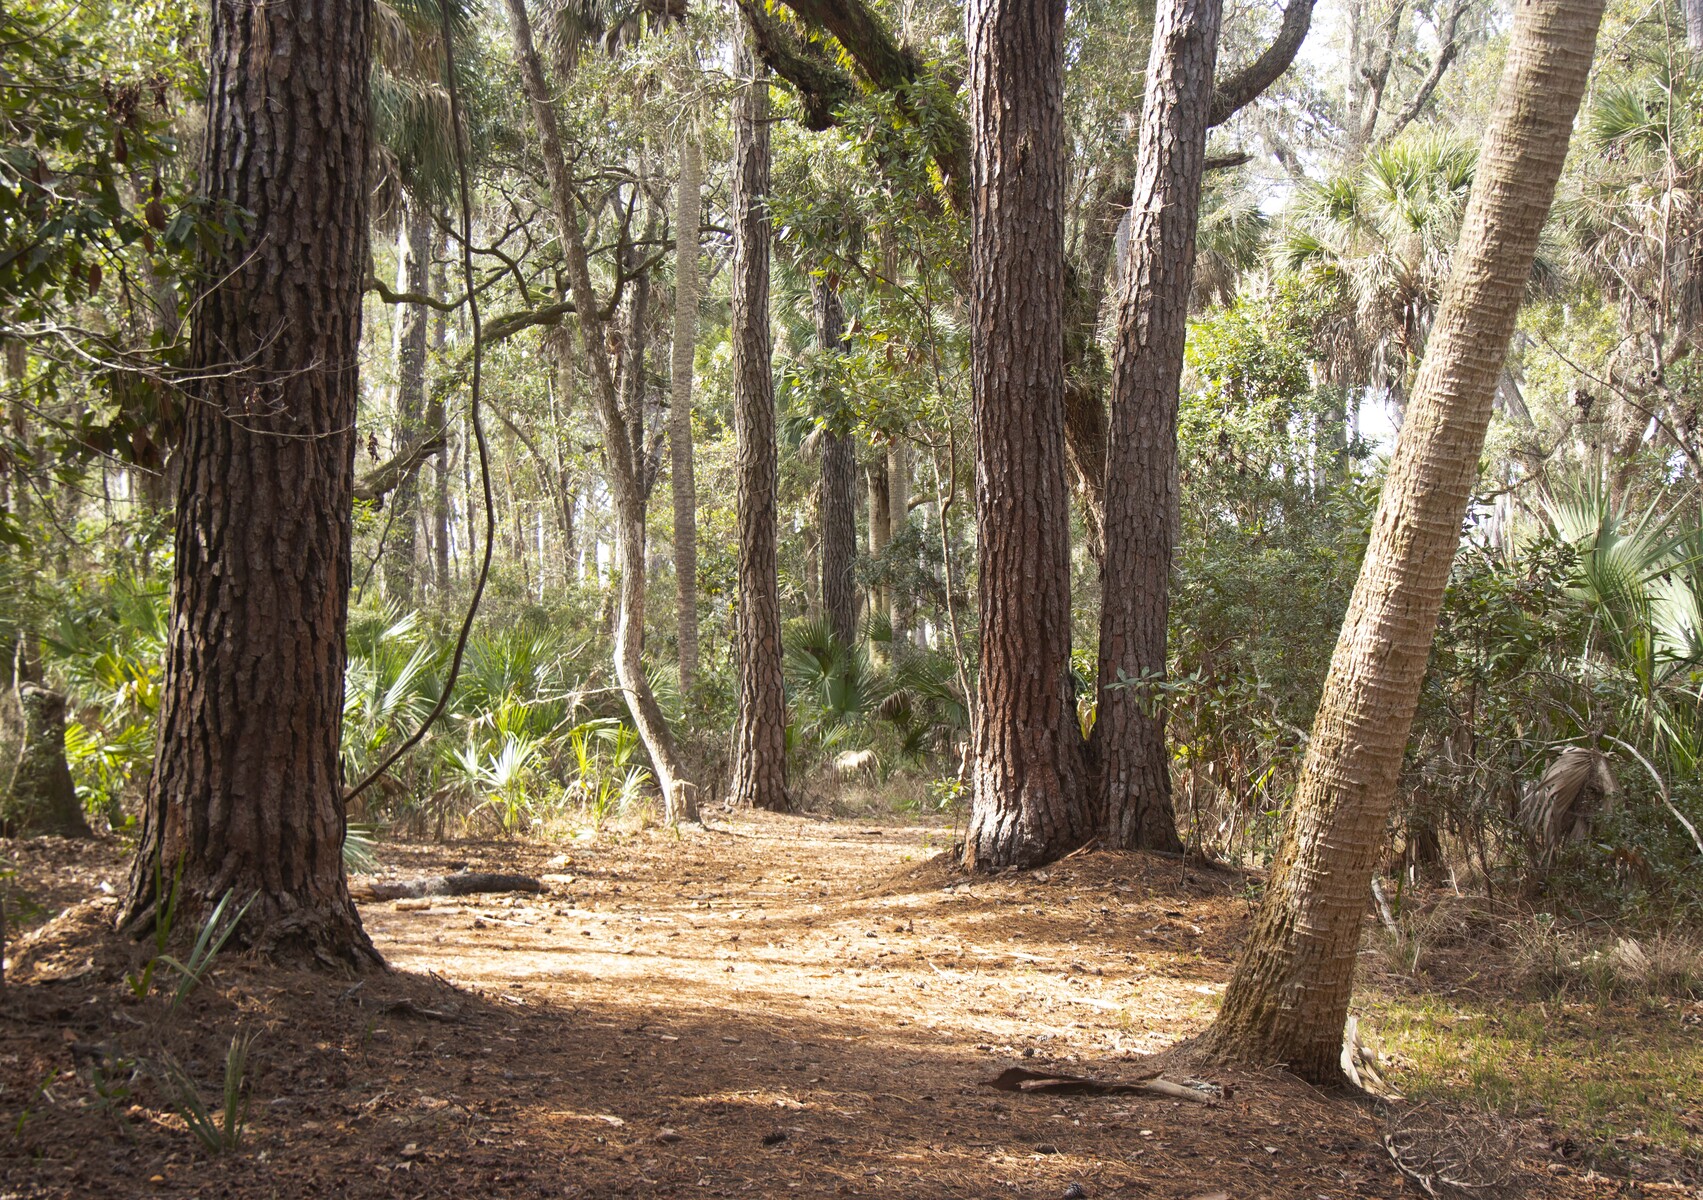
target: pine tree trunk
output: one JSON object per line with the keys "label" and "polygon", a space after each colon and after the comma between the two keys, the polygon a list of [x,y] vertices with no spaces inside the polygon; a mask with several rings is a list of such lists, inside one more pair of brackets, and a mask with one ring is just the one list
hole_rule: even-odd
{"label": "pine tree trunk", "polygon": [[693,434],[693,378],[698,325],[702,163],[696,131],[688,125],[682,137],[676,213],[676,269],[673,340],[671,350],[671,403],[669,420],[674,560],[677,585],[678,661],[682,692],[689,692],[696,684],[699,667],[699,642],[696,577],[697,569],[696,498]]}
{"label": "pine tree trunk", "polygon": [[380,962],[349,899],[342,859],[345,817],[340,755],[363,276],[367,257],[368,72],[372,38],[369,0],[331,0],[276,9],[242,0],[214,0],[202,187],[221,212],[250,213],[204,252],[203,277],[212,283],[195,304],[187,376],[198,381],[186,409],[176,510],[174,583],[156,759],[121,924],[137,934],[153,925],[159,880],[182,870],[180,922],[191,922],[228,890],[249,905],[238,940],[277,955],[353,966]]}
{"label": "pine tree trunk", "polygon": [[744,81],[734,108],[732,327],[738,523],[738,601],[737,658],[739,685],[730,803],[775,811],[786,811],[786,720],[778,588],[778,467],[769,316],[770,218],[767,205],[770,174],[767,81],[757,72],[749,46],[742,43],[740,76]]}
{"label": "pine tree trunk", "polygon": [[1118,297],[1104,497],[1098,707],[1093,733],[1104,844],[1115,848],[1181,850],[1173,809],[1163,694],[1153,685],[1165,675],[1174,511],[1177,504],[1177,419],[1207,132],[1223,0],[1169,0],[1159,5],[1147,74],[1129,234]]}
{"label": "pine tree trunk", "polygon": [[1498,381],[1591,63],[1603,0],[1529,0],[1516,7],[1511,43],[1448,280],[1390,465],[1364,561],[1330,667],[1297,790],[1259,914],[1209,1037],[1210,1046],[1226,1056],[1286,1066],[1310,1081],[1335,1080],[1373,864],[1381,844],[1441,605],[1480,458]]}
{"label": "pine tree trunk", "polygon": [[977,479],[976,512],[980,562],[980,662],[971,817],[965,844],[966,865],[981,870],[1034,866],[1078,848],[1090,835],[1085,756],[1068,675],[1071,638],[1069,504],[1065,468],[1062,321],[1064,171],[1063,64],[1064,0],[971,0],[967,8],[972,136],[972,272],[970,309]]}
{"label": "pine tree trunk", "polygon": [[[855,643],[857,631],[856,560],[856,460],[851,435],[823,431],[820,453],[821,478],[818,496],[818,530],[821,541],[821,594],[824,613],[835,637],[848,647]],[[846,347],[845,318],[835,275],[812,275],[811,283],[817,343],[823,354],[842,354]]]}
{"label": "pine tree trunk", "polygon": [[[397,339],[398,375],[395,442],[398,453],[427,435],[425,392],[430,309],[423,305],[411,304],[402,306]],[[404,604],[414,604],[416,594],[418,525],[420,484],[418,471],[410,471],[390,496],[389,541],[385,558],[385,593]],[[427,295],[431,280],[430,266],[433,226],[429,210],[421,199],[409,197],[401,245],[402,257],[398,272],[400,291]]]}
{"label": "pine tree trunk", "polygon": [[570,175],[549,88],[535,46],[525,0],[505,0],[512,42],[523,85],[535,122],[548,181],[553,220],[561,243],[585,359],[591,373],[593,412],[599,425],[615,519],[619,593],[614,615],[614,667],[631,717],[650,758],[670,823],[695,817],[695,788],[688,780],[674,738],[643,670],[642,655],[646,581],[644,499],[640,468],[623,413],[578,214],[574,181]]}
{"label": "pine tree trunk", "polygon": [[73,838],[88,838],[92,835],[76,793],[65,755],[65,695],[25,681],[15,689],[22,716],[24,736],[0,818],[0,827],[9,838],[45,834]]}

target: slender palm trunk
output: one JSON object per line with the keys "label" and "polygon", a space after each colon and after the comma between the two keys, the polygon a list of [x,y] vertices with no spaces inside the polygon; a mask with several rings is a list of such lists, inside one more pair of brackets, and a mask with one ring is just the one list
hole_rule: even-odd
{"label": "slender palm trunk", "polygon": [[692,421],[693,409],[692,393],[698,322],[702,163],[696,130],[688,126],[682,137],[676,213],[676,269],[673,336],[671,351],[671,401],[669,427],[673,513],[673,549],[677,586],[678,662],[682,690],[689,692],[696,684],[699,666],[699,641],[696,580],[697,568],[696,494]]}
{"label": "slender palm trunk", "polygon": [[1181,850],[1173,811],[1163,696],[1155,685],[1166,674],[1167,624],[1177,481],[1177,418],[1207,132],[1223,0],[1167,0],[1158,9],[1148,70],[1128,240],[1119,287],[1104,495],[1104,546],[1097,716],[1093,733],[1104,843],[1112,847]]}
{"label": "slender palm trunk", "polygon": [[1209,1037],[1211,1047],[1229,1056],[1286,1066],[1314,1082],[1335,1079],[1372,869],[1382,838],[1492,408],[1492,401],[1587,77],[1603,8],[1602,0],[1529,0],[1516,7],[1511,43],[1450,274],[1388,472],[1361,573],[1333,656],[1294,801],[1259,915]]}
{"label": "slender palm trunk", "polygon": [[220,211],[249,214],[204,251],[206,290],[195,305],[187,376],[200,381],[186,410],[176,510],[173,594],[156,759],[121,924],[137,933],[153,926],[161,881],[181,871],[179,921],[192,920],[228,891],[248,904],[240,938],[261,949],[322,962],[369,964],[379,961],[350,900],[342,862],[345,815],[340,754],[363,270],[367,257],[368,72],[373,31],[369,0],[330,0],[275,9],[238,0],[215,0],[211,12],[203,186]]}
{"label": "slender palm trunk", "polygon": [[687,778],[673,735],[644,673],[642,658],[646,573],[642,464],[636,455],[623,415],[577,207],[576,195],[549,90],[535,46],[525,0],[505,0],[511,37],[524,88],[536,125],[548,180],[553,219],[561,244],[585,360],[591,372],[593,412],[599,425],[615,520],[619,594],[614,616],[614,662],[617,678],[635,726],[651,759],[670,822],[695,814],[695,790]]}
{"label": "slender palm trunk", "polygon": [[1077,723],[1069,670],[1071,632],[1069,506],[1065,464],[1062,287],[1064,272],[1064,162],[1063,65],[1064,0],[971,0],[967,8],[972,136],[972,375],[977,475],[976,513],[980,568],[980,662],[971,817],[964,850],[967,866],[985,870],[1036,865],[1079,847],[1090,836],[1085,749]]}
{"label": "slender palm trunk", "polygon": [[769,317],[770,218],[767,206],[770,173],[767,82],[757,71],[749,47],[741,43],[742,75],[747,81],[735,102],[734,120],[732,314],[734,405],[738,491],[738,645],[739,707],[735,727],[731,803],[776,811],[786,811],[786,721],[778,589],[778,468]]}

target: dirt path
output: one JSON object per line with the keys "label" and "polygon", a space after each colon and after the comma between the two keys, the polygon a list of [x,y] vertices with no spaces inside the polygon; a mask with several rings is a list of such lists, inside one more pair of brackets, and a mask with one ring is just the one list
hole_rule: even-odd
{"label": "dirt path", "polygon": [[240,1152],[212,1159],[188,1141],[181,1118],[143,1082],[121,1114],[100,1113],[70,1082],[51,1086],[0,1151],[0,1183],[8,1196],[405,1197],[736,1196],[1063,1197],[1074,1184],[1089,1197],[1399,1197],[1404,1186],[1376,1139],[1381,1126],[1365,1108],[1325,1097],[1284,1078],[1211,1075],[1232,1094],[1213,1108],[1156,1097],[1065,1097],[1002,1093],[982,1084],[1012,1064],[1118,1078],[1148,1074],[1147,1057],[1198,1031],[1209,1016],[1247,909],[1241,878],[1133,855],[1085,855],[1040,873],[970,882],[932,858],[951,838],[947,828],[722,815],[714,831],[559,846],[500,844],[386,847],[389,874],[499,868],[543,875],[548,894],[364,905],[363,918],[397,973],[351,984],[244,963],[223,967],[176,1024],[114,991],[109,950],[84,955],[74,913],[53,936],[70,948],[23,957],[35,983],[12,990],[9,1027],[0,1038],[0,1118],[16,1119],[32,1080],[79,1065],[67,1050],[143,1025],[213,1091],[232,1029],[258,1030],[251,1127]]}

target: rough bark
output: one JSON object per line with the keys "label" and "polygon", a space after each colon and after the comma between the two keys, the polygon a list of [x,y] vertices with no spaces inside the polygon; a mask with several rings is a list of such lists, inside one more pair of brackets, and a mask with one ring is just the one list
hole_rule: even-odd
{"label": "rough bark", "polygon": [[693,435],[693,377],[698,324],[702,162],[696,131],[688,125],[682,137],[676,211],[676,264],[669,428],[673,514],[673,546],[677,591],[678,663],[682,691],[688,692],[696,685],[699,662],[699,641],[696,580],[697,566],[696,496]]}
{"label": "rough bark", "polygon": [[1694,55],[1703,55],[1703,0],[1684,0],[1687,48]]}
{"label": "rough bark", "polygon": [[770,166],[766,72],[759,76],[749,50],[742,43],[740,76],[744,79],[734,109],[732,328],[738,527],[737,659],[739,702],[735,728],[730,803],[782,812],[790,806],[786,790],[786,720],[778,588],[778,466],[769,315],[771,221],[767,206]]}
{"label": "rough bark", "polygon": [[569,171],[550,91],[535,45],[525,0],[505,0],[511,38],[524,89],[534,118],[547,177],[552,216],[562,249],[586,363],[590,371],[592,408],[601,433],[607,479],[614,509],[620,582],[613,629],[615,673],[636,728],[650,758],[670,822],[695,811],[694,790],[687,777],[673,735],[649,685],[642,663],[646,570],[642,464],[636,456],[622,410],[608,350],[607,332],[592,280],[573,179]]}
{"label": "rough bark", "polygon": [[1091,832],[1086,795],[1086,764],[1070,685],[1069,504],[1065,473],[1062,295],[1064,260],[1063,0],[972,0],[967,9],[973,148],[971,186],[972,254],[971,326],[981,651],[972,779],[973,799],[964,852],[966,865],[981,870],[1033,866],[1081,846]]}
{"label": "rough bark", "polygon": [[1365,558],[1330,667],[1297,790],[1262,906],[1208,1041],[1221,1054],[1284,1066],[1313,1081],[1335,1080],[1373,864],[1384,832],[1444,592],[1478,466],[1497,384],[1590,66],[1603,0],[1528,0],[1516,7],[1511,42],[1450,274],[1387,475]]}
{"label": "rough bark", "polygon": [[1117,848],[1181,849],[1174,818],[1163,696],[1151,685],[1165,675],[1169,594],[1177,488],[1177,418],[1212,87],[1223,0],[1167,0],[1158,6],[1138,142],[1130,231],[1120,274],[1104,493],[1105,515],[1097,713],[1093,732],[1104,843]]}
{"label": "rough bark", "polygon": [[[444,440],[431,437],[425,425],[426,364],[429,335],[429,309],[423,304],[402,305],[396,343],[398,373],[394,440],[397,450],[429,446],[428,454],[442,451]],[[401,475],[391,498],[392,509],[384,575],[385,593],[408,605],[415,601],[417,578],[417,527],[420,509],[417,470],[422,457]],[[410,197],[399,246],[398,285],[405,292],[428,295],[433,227],[430,210],[421,199]]]}
{"label": "rough bark", "polygon": [[[820,485],[818,495],[818,529],[821,547],[821,592],[823,611],[836,638],[849,647],[855,642],[857,631],[856,560],[856,460],[851,435],[825,430],[820,438]],[[846,348],[845,318],[836,276],[825,274],[811,279],[815,333],[822,354],[843,354]]]}
{"label": "rough bark", "polygon": [[17,837],[45,834],[76,838],[92,837],[66,761],[64,744],[66,700],[63,694],[27,681],[15,689],[22,716],[24,736],[0,820],[6,836]]}
{"label": "rough bark", "polygon": [[191,919],[229,890],[249,904],[237,940],[286,957],[357,966],[380,962],[349,899],[342,858],[345,816],[340,755],[362,291],[367,253],[368,74],[372,36],[369,0],[331,0],[272,8],[242,0],[214,0],[210,20],[210,62],[202,188],[221,211],[251,214],[203,250],[201,278],[212,281],[196,302],[186,377],[196,380],[186,412],[176,504],[173,596],[159,714],[159,740],[122,925],[139,934],[153,924],[157,881],[181,869],[180,919]]}

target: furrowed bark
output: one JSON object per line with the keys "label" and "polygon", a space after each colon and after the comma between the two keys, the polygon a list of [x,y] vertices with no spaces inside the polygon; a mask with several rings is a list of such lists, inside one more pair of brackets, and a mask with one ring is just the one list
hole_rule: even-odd
{"label": "furrowed bark", "polygon": [[964,851],[966,865],[979,870],[1034,866],[1076,849],[1090,835],[1084,746],[1078,729],[1070,680],[1069,504],[1065,475],[1062,295],[1064,268],[1063,0],[972,0],[967,9],[971,126],[973,131],[971,313],[981,651],[970,820]]}
{"label": "furrowed bark", "polygon": [[1181,851],[1173,810],[1163,695],[1156,686],[1166,673],[1167,621],[1177,493],[1177,418],[1212,86],[1222,9],[1220,0],[1163,0],[1157,11],[1139,136],[1130,228],[1118,298],[1106,468],[1097,716],[1093,732],[1103,839],[1110,847]]}
{"label": "furrowed bark", "polygon": [[380,962],[349,899],[341,854],[345,820],[340,753],[361,310],[367,243],[371,7],[367,0],[327,0],[275,9],[241,0],[216,0],[212,7],[203,187],[223,211],[251,213],[202,252],[203,278],[213,281],[195,304],[188,376],[197,380],[186,413],[176,505],[174,579],[156,761],[144,806],[142,834],[120,923],[138,935],[153,926],[162,881],[181,871],[179,921],[193,922],[228,891],[249,905],[236,941],[290,958],[356,967]]}
{"label": "furrowed bark", "polygon": [[739,530],[737,655],[739,702],[736,721],[730,802],[734,805],[784,812],[791,806],[786,789],[786,719],[778,587],[778,468],[769,307],[771,220],[768,210],[770,175],[768,82],[746,44],[741,43],[739,72],[742,84],[734,110],[732,325],[738,526]]}

